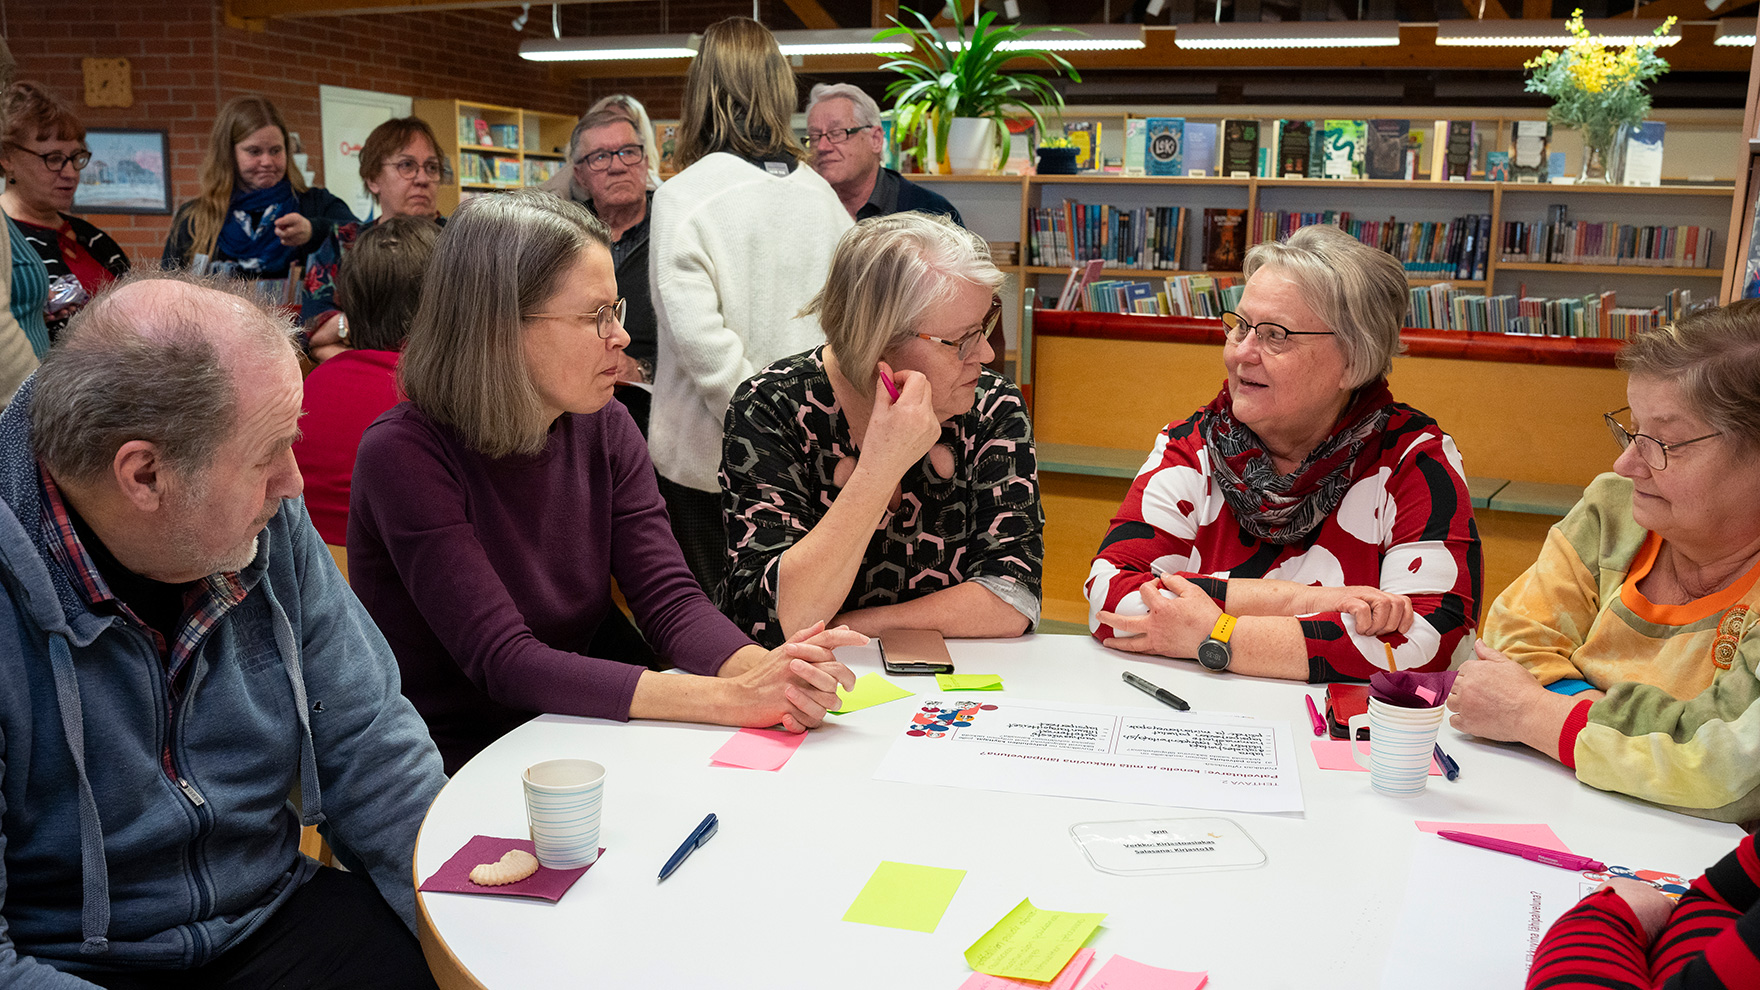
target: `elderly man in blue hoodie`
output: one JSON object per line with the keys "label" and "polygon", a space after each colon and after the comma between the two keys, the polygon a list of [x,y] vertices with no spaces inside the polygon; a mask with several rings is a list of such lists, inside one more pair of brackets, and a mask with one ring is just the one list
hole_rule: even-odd
{"label": "elderly man in blue hoodie", "polygon": [[[338,573],[299,499],[302,482],[290,448],[298,433],[302,385],[289,326],[243,294],[156,272],[120,283],[85,307],[0,418],[0,778],[0,987],[433,987],[413,933],[412,847],[425,810],[444,782],[440,760],[418,715],[401,695],[395,658]],[[352,873],[323,867],[298,852],[300,823],[319,824]]]}

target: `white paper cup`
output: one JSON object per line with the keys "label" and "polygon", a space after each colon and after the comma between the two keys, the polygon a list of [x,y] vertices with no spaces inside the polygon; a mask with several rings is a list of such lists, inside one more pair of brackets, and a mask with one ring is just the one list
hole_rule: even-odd
{"label": "white paper cup", "polygon": [[[1437,735],[1445,713],[1444,706],[1422,709],[1402,708],[1371,698],[1368,712],[1354,716],[1349,720],[1348,739],[1352,740],[1351,753],[1358,763],[1368,768],[1374,789],[1389,796],[1409,797],[1418,795],[1427,788]],[[1355,742],[1360,727],[1366,724],[1370,731],[1370,754],[1366,760]]]}
{"label": "white paper cup", "polygon": [[595,762],[576,759],[559,759],[539,763],[527,768],[522,777],[530,834],[539,863],[549,869],[574,869],[593,864],[598,854],[605,767]]}

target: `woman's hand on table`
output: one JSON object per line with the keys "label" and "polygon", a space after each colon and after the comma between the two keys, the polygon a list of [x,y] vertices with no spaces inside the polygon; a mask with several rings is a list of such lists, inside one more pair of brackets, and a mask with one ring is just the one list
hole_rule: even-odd
{"label": "woman's hand on table", "polygon": [[1475,657],[1461,664],[1446,703],[1451,713],[1449,724],[1460,731],[1491,740],[1521,742],[1556,759],[1559,740],[1566,717],[1579,702],[1604,697],[1599,691],[1567,696],[1548,691],[1526,668],[1480,640],[1475,643]]}
{"label": "woman's hand on table", "polygon": [[1615,877],[1598,886],[1595,892],[1610,890],[1626,902],[1640,922],[1647,936],[1646,943],[1654,942],[1674,910],[1676,902],[1651,884],[1641,881],[1623,877]]}
{"label": "woman's hand on table", "polygon": [[866,645],[868,637],[844,627],[826,628],[822,621],[797,632],[781,646],[768,652],[752,646],[737,652],[721,667],[720,676],[732,681],[731,723],[759,727],[781,724],[789,732],[800,732],[822,724],[827,711],[837,706],[837,686],[854,687],[855,675],[833,655],[835,647]]}
{"label": "woman's hand on table", "polygon": [[313,228],[308,219],[296,212],[284,215],[274,220],[274,228],[277,237],[284,246],[299,247],[307,243],[312,238]]}
{"label": "woman's hand on table", "polygon": [[[1140,585],[1138,592],[1148,611],[1147,615],[1128,616],[1106,611],[1099,612],[1099,619],[1117,632],[1139,634],[1131,637],[1112,637],[1104,641],[1105,646],[1133,653],[1150,653],[1172,657],[1195,657],[1198,645],[1209,636],[1222,611],[1206,593],[1184,578],[1169,575]],[[1160,592],[1163,587],[1173,592],[1172,596]]]}

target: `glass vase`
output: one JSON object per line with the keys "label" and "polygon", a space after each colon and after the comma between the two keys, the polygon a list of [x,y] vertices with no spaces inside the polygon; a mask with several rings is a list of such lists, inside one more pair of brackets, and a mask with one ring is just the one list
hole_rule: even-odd
{"label": "glass vase", "polygon": [[1603,140],[1584,131],[1584,150],[1581,169],[1578,179],[1578,184],[1620,184],[1623,176],[1624,151],[1630,131],[1629,125],[1620,124]]}

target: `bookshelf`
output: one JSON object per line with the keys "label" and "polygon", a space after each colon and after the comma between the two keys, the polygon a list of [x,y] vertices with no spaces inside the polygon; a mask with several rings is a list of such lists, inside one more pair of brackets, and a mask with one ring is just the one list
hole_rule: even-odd
{"label": "bookshelf", "polygon": [[[1203,212],[1207,207],[1244,210],[1250,246],[1259,236],[1255,217],[1275,211],[1343,210],[1359,220],[1394,218],[1401,222],[1445,222],[1461,216],[1489,215],[1491,232],[1483,279],[1460,279],[1413,271],[1407,280],[1414,288],[1446,282],[1463,291],[1486,296],[1524,293],[1550,297],[1575,297],[1612,290],[1621,306],[1655,307],[1671,289],[1690,288],[1696,299],[1717,296],[1724,273],[1734,185],[1718,184],[1629,187],[1506,182],[1236,177],[1150,177],[1109,175],[1061,176],[909,176],[912,180],[936,189],[958,206],[970,226],[987,240],[1019,243],[1018,264],[1001,266],[1023,286],[1036,289],[1040,300],[1054,300],[1069,269],[1030,263],[1031,210],[1072,200],[1127,209],[1162,206],[1186,207],[1186,223],[1178,270],[1128,267],[1105,267],[1101,279],[1156,280],[1175,275],[1203,273]],[[1653,264],[1564,264],[1499,260],[1505,221],[1540,222],[1554,205],[1564,205],[1571,220],[1662,226],[1697,226],[1714,232],[1711,253],[1694,267]],[[1239,271],[1207,273],[1239,276]],[[1018,327],[1018,311],[1009,328]]]}
{"label": "bookshelf", "polygon": [[453,167],[453,181],[439,186],[438,205],[442,214],[451,214],[466,197],[538,184],[566,166],[566,146],[576,119],[565,115],[452,99],[415,99],[413,112],[429,124],[439,140],[439,151]]}

